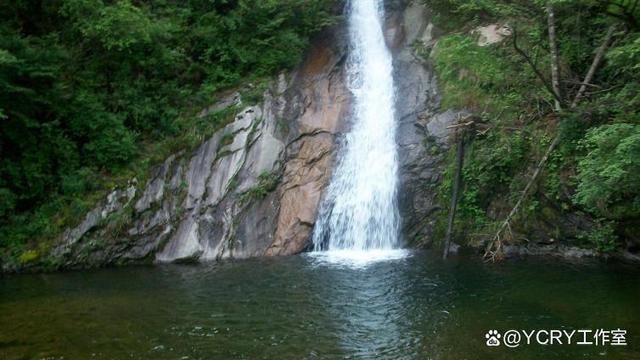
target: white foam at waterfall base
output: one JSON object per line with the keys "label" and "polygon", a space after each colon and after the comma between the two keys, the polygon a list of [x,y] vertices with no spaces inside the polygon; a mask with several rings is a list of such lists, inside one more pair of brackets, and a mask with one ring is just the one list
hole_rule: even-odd
{"label": "white foam at waterfall base", "polygon": [[395,131],[394,91],[392,57],[386,45],[382,27],[383,5],[381,0],[354,0],[349,2],[349,17],[350,51],[348,65],[348,84],[354,98],[354,105],[351,129],[344,137],[336,167],[321,206],[313,235],[314,250],[319,257],[341,261],[347,259],[358,262],[393,258],[406,253],[399,250],[399,216],[396,200],[398,164]]}
{"label": "white foam at waterfall base", "polygon": [[363,268],[378,262],[400,260],[408,257],[410,254],[409,250],[403,249],[373,249],[368,251],[354,250],[341,250],[315,251],[308,254],[308,255],[320,264],[325,264],[343,266],[351,268]]}

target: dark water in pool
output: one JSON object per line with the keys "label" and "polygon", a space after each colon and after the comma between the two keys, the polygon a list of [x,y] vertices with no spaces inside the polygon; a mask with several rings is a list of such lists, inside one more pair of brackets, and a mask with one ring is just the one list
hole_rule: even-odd
{"label": "dark water in pool", "polygon": [[[407,258],[375,263],[359,268],[322,263],[308,256],[228,262],[212,265],[143,267],[42,275],[26,275],[0,279],[0,358],[134,359],[224,359],[387,358],[391,359],[564,358],[617,358],[640,359],[640,269],[620,264],[559,262],[555,260],[531,259],[493,265],[471,258],[454,258],[444,262],[426,253],[415,253]],[[490,329],[504,330],[513,329],[625,329],[627,346],[531,345],[513,349],[486,346],[484,334]]]}

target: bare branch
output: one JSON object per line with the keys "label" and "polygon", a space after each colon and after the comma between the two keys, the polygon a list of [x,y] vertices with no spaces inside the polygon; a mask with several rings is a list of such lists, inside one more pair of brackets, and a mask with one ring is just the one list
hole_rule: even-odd
{"label": "bare branch", "polygon": [[611,42],[616,28],[615,24],[609,27],[609,28],[602,44],[598,49],[591,65],[571,105],[571,108],[575,108],[583,96],[586,90],[588,84],[592,81],[593,77],[603,58]]}
{"label": "bare branch", "polygon": [[454,129],[458,128],[465,127],[472,125],[476,122],[474,121],[473,120],[468,122],[455,124],[454,125],[450,125],[445,128],[449,129]]}
{"label": "bare branch", "polygon": [[560,142],[560,137],[558,134],[553,140],[549,146],[541,160],[539,162],[532,176],[522,193],[517,202],[501,225],[491,242],[490,241],[485,250],[485,258],[488,258],[494,261],[501,255],[499,253],[502,249],[502,244],[503,234],[507,229],[511,234],[511,221],[518,211],[520,207],[526,198],[530,190],[533,186],[541,172],[550,155]]}

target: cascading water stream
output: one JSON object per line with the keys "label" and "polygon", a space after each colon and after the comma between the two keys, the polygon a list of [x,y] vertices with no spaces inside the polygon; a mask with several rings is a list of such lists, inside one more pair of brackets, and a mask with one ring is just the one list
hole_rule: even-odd
{"label": "cascading water stream", "polygon": [[386,45],[382,27],[384,12],[382,0],[350,0],[349,5],[349,26],[351,51],[348,62],[348,86],[354,97],[354,108],[350,132],[345,135],[337,165],[323,201],[313,234],[314,251],[340,252],[353,254],[378,253],[399,248],[399,216],[396,199],[398,163],[395,139],[395,123],[393,69],[391,55]]}

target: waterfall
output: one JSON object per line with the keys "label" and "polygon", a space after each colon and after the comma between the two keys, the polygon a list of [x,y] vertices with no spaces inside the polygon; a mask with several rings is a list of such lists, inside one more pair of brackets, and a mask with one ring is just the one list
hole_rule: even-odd
{"label": "waterfall", "polygon": [[399,247],[399,215],[396,200],[398,164],[395,134],[394,90],[392,57],[386,45],[382,26],[384,11],[382,0],[350,0],[349,7],[350,52],[347,67],[349,90],[353,93],[354,107],[350,124],[352,128],[345,136],[341,145],[336,167],[320,208],[313,235],[314,251],[343,251],[358,253],[392,250]]}

